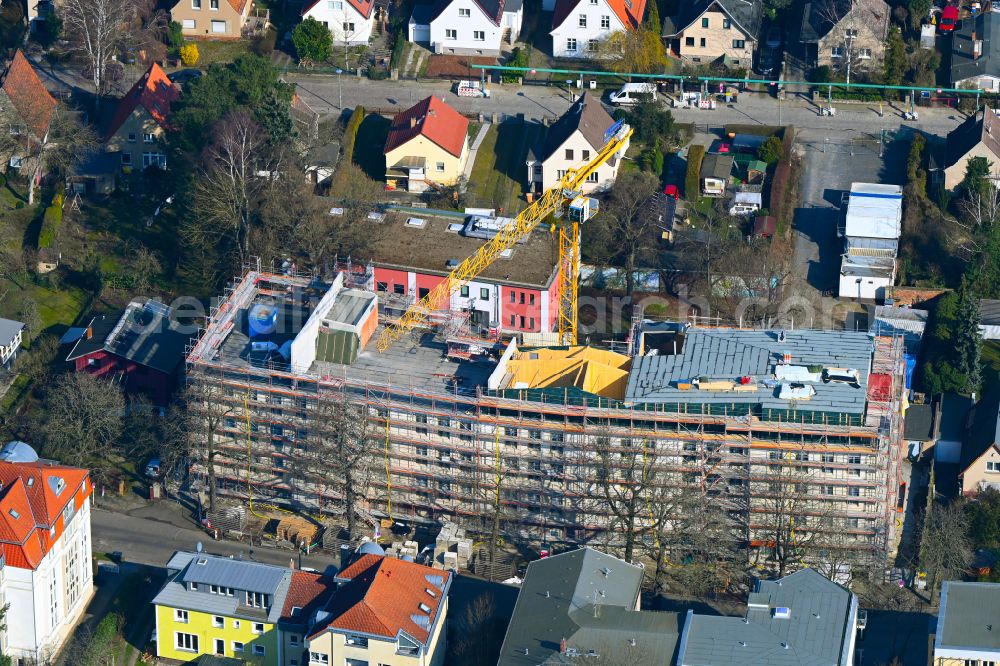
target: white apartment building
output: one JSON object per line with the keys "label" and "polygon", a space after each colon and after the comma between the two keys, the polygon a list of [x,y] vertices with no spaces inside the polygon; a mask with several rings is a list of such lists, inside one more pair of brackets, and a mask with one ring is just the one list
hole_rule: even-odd
{"label": "white apartment building", "polygon": [[[528,181],[537,190],[544,191],[555,185],[565,174],[568,169],[583,167],[600,152],[608,140],[608,132],[616,123],[596,99],[585,92],[556,123],[549,129],[541,146],[530,150],[527,161]],[[618,156],[614,156],[588,177],[587,184],[582,188],[583,194],[605,189],[614,184],[621,161]]]}
{"label": "white apartment building", "polygon": [[304,5],[302,13],[303,18],[313,18],[329,28],[333,37],[334,46],[355,45],[366,45],[371,37],[374,23],[374,0],[311,0]]}
{"label": "white apartment building", "polygon": [[641,23],[645,7],[645,0],[560,0],[555,4],[551,34],[553,42],[553,56],[563,58],[592,57],[596,54],[600,42],[615,32],[637,29]]}
{"label": "white apartment building", "polygon": [[433,4],[419,4],[415,6],[408,25],[408,36],[410,41],[429,45],[433,53],[448,54],[498,55],[505,44],[510,46],[518,39],[521,29],[523,14],[522,0],[452,0]]}
{"label": "white apartment building", "polygon": [[6,617],[7,628],[3,638],[4,654],[13,658],[16,663],[45,663],[55,656],[79,622],[94,591],[91,558],[90,497],[93,489],[87,470],[41,462],[32,448],[23,442],[10,442],[0,453],[0,543],[3,549],[3,574],[0,586],[4,602],[9,605]]}

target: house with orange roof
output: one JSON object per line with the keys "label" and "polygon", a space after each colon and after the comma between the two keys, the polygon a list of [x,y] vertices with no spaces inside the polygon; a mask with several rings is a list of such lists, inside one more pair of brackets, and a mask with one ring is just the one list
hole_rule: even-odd
{"label": "house with orange roof", "polygon": [[41,163],[37,158],[41,147],[47,142],[50,126],[58,104],[42,83],[34,69],[21,50],[17,50],[3,75],[0,85],[0,122],[4,133],[16,138],[7,154],[1,156],[7,167],[16,168],[37,180],[41,175]]}
{"label": "house with orange roof", "polygon": [[304,4],[301,12],[303,19],[312,18],[320,22],[330,30],[334,45],[367,45],[371,37],[375,18],[375,0],[307,0]]}
{"label": "house with orange roof", "polygon": [[[356,559],[335,576],[337,587],[329,602],[317,612],[306,643],[308,661],[300,663],[318,666],[349,664],[391,664],[395,666],[436,666],[443,663],[445,655],[445,626],[448,608],[448,596],[453,577],[451,572],[380,554],[381,548],[374,544],[364,544]],[[372,552],[365,552],[367,545]]]}
{"label": "house with orange roof", "polygon": [[15,663],[49,663],[73,632],[94,592],[91,555],[90,499],[93,489],[88,471],[40,460],[32,447],[23,442],[9,442],[0,452],[0,595],[8,606],[2,654],[13,658]]}
{"label": "house with orange roof", "polygon": [[182,34],[186,37],[212,39],[240,39],[253,5],[252,0],[179,0],[170,10],[171,19],[182,26]]}
{"label": "house with orange roof", "polygon": [[404,187],[411,192],[421,192],[437,185],[451,185],[457,183],[462,176],[469,158],[468,120],[440,99],[432,96],[422,100],[410,108],[398,113],[393,119],[384,149],[386,164],[386,179],[390,187]]}
{"label": "house with orange roof", "polygon": [[646,0],[557,0],[554,6],[551,34],[554,56],[565,58],[593,58],[598,51],[600,42],[617,32],[636,30],[641,26],[646,5]]}
{"label": "house with orange roof", "polygon": [[111,121],[106,131],[106,152],[119,154],[122,167],[125,171],[144,169],[150,166],[166,169],[166,153],[162,145],[163,136],[169,126],[170,106],[180,97],[180,89],[168,79],[162,68],[154,62],[145,73],[119,102]]}

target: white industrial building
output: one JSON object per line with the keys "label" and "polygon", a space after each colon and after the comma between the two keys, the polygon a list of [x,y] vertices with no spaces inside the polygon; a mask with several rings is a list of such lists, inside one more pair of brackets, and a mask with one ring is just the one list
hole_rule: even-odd
{"label": "white industrial building", "polygon": [[886,288],[892,286],[895,278],[898,243],[901,232],[902,188],[897,185],[862,183],[853,183],[847,201],[844,223],[840,230],[845,242],[839,281],[839,296],[843,298],[853,298],[861,300],[875,300],[883,296]]}

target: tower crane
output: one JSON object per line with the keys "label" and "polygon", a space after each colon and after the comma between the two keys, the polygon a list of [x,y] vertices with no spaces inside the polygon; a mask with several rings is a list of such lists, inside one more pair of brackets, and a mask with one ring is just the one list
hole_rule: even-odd
{"label": "tower crane", "polygon": [[[632,130],[628,125],[618,121],[605,132],[605,145],[597,155],[584,166],[568,170],[564,176],[472,255],[463,260],[450,274],[424,297],[409,307],[397,321],[383,328],[375,342],[378,352],[384,352],[410,330],[425,325],[433,311],[448,306],[452,294],[484,271],[506,251],[525,238],[544,220],[553,213],[560,221],[564,216],[564,208],[579,195],[582,186],[590,175],[615,155],[621,157],[627,149]],[[558,237],[560,269],[558,273],[559,285],[558,330],[560,345],[576,345],[578,321],[578,282],[580,258],[580,242],[579,225],[586,220],[587,212],[577,216],[571,214],[554,229]]]}

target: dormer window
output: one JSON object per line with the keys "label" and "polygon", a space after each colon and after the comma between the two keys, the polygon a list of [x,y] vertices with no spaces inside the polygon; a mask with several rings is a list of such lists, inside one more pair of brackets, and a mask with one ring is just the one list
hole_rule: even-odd
{"label": "dormer window", "polygon": [[248,607],[259,608],[267,608],[269,601],[269,595],[263,593],[247,591],[246,594],[246,604]]}

